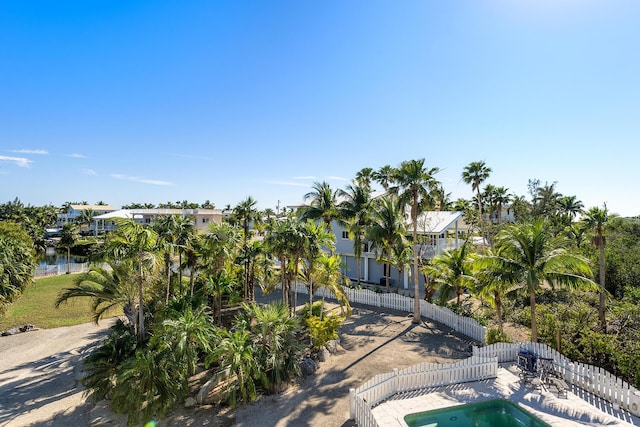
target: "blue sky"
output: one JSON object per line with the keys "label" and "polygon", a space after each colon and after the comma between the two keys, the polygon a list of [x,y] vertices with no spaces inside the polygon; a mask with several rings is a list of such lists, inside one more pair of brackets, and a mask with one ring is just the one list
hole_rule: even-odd
{"label": "blue sky", "polygon": [[465,164],[482,159],[494,170],[488,182],[525,196],[528,179],[555,182],[560,193],[577,196],[587,207],[606,204],[621,215],[640,215],[640,198],[635,187],[640,148],[640,2],[615,0],[335,1],[58,1],[2,0],[0,8],[0,202],[18,199],[33,205],[70,201],[107,202],[116,206],[136,201],[155,203],[183,200],[234,205],[251,194],[262,208],[299,202],[314,181],[326,180],[335,187],[344,187],[362,167],[394,166],[405,160],[424,157],[428,166],[442,169],[438,176],[453,199],[472,196],[470,188],[459,180]]}

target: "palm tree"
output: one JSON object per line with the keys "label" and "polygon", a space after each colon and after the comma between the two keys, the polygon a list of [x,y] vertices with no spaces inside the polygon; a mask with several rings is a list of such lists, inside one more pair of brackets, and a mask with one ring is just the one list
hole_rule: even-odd
{"label": "palm tree", "polygon": [[604,230],[607,223],[614,215],[610,215],[605,204],[603,208],[593,207],[586,211],[582,220],[583,225],[583,229],[590,229],[595,231],[595,235],[591,238],[591,243],[599,249],[599,283],[600,287],[599,298],[599,319],[602,330],[606,332],[605,298],[606,300],[605,275],[605,266],[604,251],[606,243],[606,238],[604,234]]}
{"label": "palm tree", "polygon": [[131,261],[107,261],[107,267],[97,266],[91,267],[89,271],[77,277],[73,287],[63,289],[55,301],[55,308],[72,298],[87,297],[92,299],[91,309],[93,313],[93,320],[97,324],[102,317],[115,307],[121,307],[131,329],[136,332],[139,319],[135,320],[139,309],[137,305],[139,298],[139,289],[136,280],[136,271]]}
{"label": "palm tree", "polygon": [[310,201],[309,205],[304,206],[299,210],[301,220],[321,220],[325,223],[327,230],[332,231],[331,225],[332,221],[338,219],[340,216],[337,199],[338,192],[331,190],[330,185],[326,182],[314,182],[311,192],[305,194],[304,201]]}
{"label": "palm tree", "polygon": [[266,237],[265,242],[269,249],[279,261],[282,284],[282,301],[288,306],[290,305],[289,296],[288,276],[287,273],[292,255],[291,241],[295,239],[295,234],[296,222],[288,218],[281,221],[276,221],[273,225],[272,229]]}
{"label": "palm tree", "polygon": [[[480,299],[496,309],[496,315],[498,322],[498,331],[503,332],[503,303],[506,297],[518,289],[514,283],[515,279],[509,275],[509,271],[504,271],[494,268],[497,264],[484,262],[484,258],[479,258],[474,261],[473,266],[473,276],[475,280],[474,288],[474,292]],[[490,248],[486,255],[490,260],[494,255]]]}
{"label": "palm tree", "polygon": [[174,244],[178,253],[179,261],[178,259],[179,271],[179,292],[182,293],[182,285],[183,287],[182,278],[183,271],[182,264],[182,259],[190,244],[195,235],[195,231],[193,218],[186,216],[175,216]]}
{"label": "palm tree", "polygon": [[[248,243],[251,237],[251,233],[249,228],[252,222],[256,221],[260,217],[258,209],[256,208],[257,202],[250,196],[235,207],[233,211],[235,217],[241,222],[243,233],[243,252],[248,253]],[[250,259],[245,256],[244,263],[244,282],[243,280],[244,296],[245,300],[250,300],[251,293],[249,288],[253,285],[249,283],[249,273]]]}
{"label": "palm tree", "polygon": [[[392,248],[397,245],[405,246],[405,222],[403,212],[398,202],[388,197],[382,197],[376,201],[372,216],[370,225],[366,230],[366,236],[372,243],[372,247],[375,248],[379,259],[387,264],[385,277],[386,283],[386,291],[389,292],[390,263],[392,255]],[[379,253],[377,248],[381,248]]]}
{"label": "palm tree", "polygon": [[107,255],[117,260],[131,260],[137,271],[139,307],[138,312],[138,322],[139,326],[138,331],[140,343],[145,340],[144,313],[144,286],[150,276],[154,274],[157,269],[159,262],[159,258],[156,252],[158,248],[158,235],[153,229],[140,224],[137,224],[131,220],[117,220],[118,226],[117,230],[110,235],[105,245],[105,251]]}
{"label": "palm tree", "polygon": [[373,169],[369,167],[366,167],[357,172],[354,180],[357,185],[370,189],[371,185],[371,181],[374,173]]}
{"label": "palm tree", "polygon": [[565,249],[568,244],[567,239],[560,236],[554,237],[549,235],[547,225],[545,221],[538,219],[533,222],[506,226],[497,236],[496,243],[496,255],[483,257],[482,265],[493,269],[509,279],[514,285],[525,290],[529,296],[530,302],[532,338],[533,343],[537,341],[536,312],[536,295],[541,289],[544,283],[553,286],[559,285],[574,288],[592,289],[597,287],[594,282],[590,280],[591,270],[586,260],[582,257],[571,253]]}
{"label": "palm tree", "polygon": [[406,266],[410,264],[411,260],[411,250],[406,246],[406,241],[403,234],[403,238],[395,243],[392,248],[392,259],[397,269],[397,283],[396,288],[399,290],[403,275],[404,270]]}
{"label": "palm tree", "polygon": [[166,281],[165,303],[168,303],[171,291],[171,268],[173,263],[172,254],[176,252],[177,248],[177,244],[176,243],[179,231],[177,216],[173,215],[160,215],[153,220],[152,227],[158,234],[164,255],[164,261]]}
{"label": "palm tree", "polygon": [[394,179],[395,170],[391,165],[386,165],[381,167],[378,171],[374,171],[372,174],[372,178],[376,181],[382,186],[385,191],[388,191]]}
{"label": "palm tree", "polygon": [[474,161],[465,167],[462,173],[462,180],[467,184],[471,184],[472,188],[472,191],[476,191],[479,213],[481,219],[483,214],[483,209],[482,198],[480,189],[481,184],[487,179],[492,171],[491,168],[487,167],[484,161]]}
{"label": "palm tree", "polygon": [[563,196],[555,190],[556,181],[549,185],[546,181],[544,185],[540,185],[539,182],[534,180],[534,181],[530,183],[530,188],[534,190],[533,197],[533,216],[543,216],[556,215],[558,208],[560,198]]}
{"label": "palm tree", "polygon": [[82,226],[86,224],[87,226],[87,231],[89,231],[91,227],[91,223],[93,222],[93,218],[98,214],[91,209],[86,209],[84,210],[83,210],[78,218],[78,222],[80,226],[81,231],[82,230]]}
{"label": "palm tree", "polygon": [[420,323],[420,304],[418,254],[416,250],[417,244],[417,221],[421,208],[425,206],[430,197],[431,193],[438,183],[433,176],[438,172],[437,168],[426,169],[424,165],[424,159],[403,161],[396,172],[394,182],[398,185],[397,189],[402,205],[411,205],[411,217],[413,230],[412,235],[413,255],[414,303],[414,314],[413,323]]}
{"label": "palm tree", "polygon": [[332,248],[335,243],[335,235],[327,230],[323,224],[316,225],[313,221],[309,221],[304,224],[304,229],[306,236],[306,246],[304,255],[305,261],[303,276],[309,290],[309,305],[313,306],[314,283],[316,278],[316,274],[321,257],[325,255],[325,249]]}
{"label": "palm tree", "polygon": [[75,246],[79,238],[79,231],[77,225],[73,223],[67,223],[63,225],[61,233],[61,237],[59,241],[59,245],[67,249],[67,269],[66,273],[69,274],[70,272],[70,251],[71,247]]}
{"label": "palm tree", "polygon": [[340,203],[339,207],[342,219],[347,225],[349,236],[353,241],[353,245],[354,255],[356,259],[357,277],[357,283],[360,287],[361,273],[361,261],[363,246],[363,239],[365,229],[370,222],[371,199],[370,188],[367,186],[358,184],[348,185],[345,191],[339,189],[339,196],[345,199]]}
{"label": "palm tree", "polygon": [[[344,291],[342,284],[343,277],[341,271],[341,261],[339,255],[321,255],[318,260],[320,266],[317,271],[317,275],[315,281],[318,289],[323,289],[323,296],[322,307],[324,307],[324,291],[329,291],[334,294],[341,308],[342,313],[349,316],[351,315],[351,307],[349,303],[348,298]],[[322,311],[320,315],[321,319],[323,316]]]}
{"label": "palm tree", "polygon": [[435,282],[439,290],[439,300],[442,305],[446,304],[452,292],[456,294],[456,304],[459,306],[461,302],[461,297],[465,289],[471,287],[474,282],[472,274],[472,263],[474,258],[472,253],[470,253],[471,245],[466,241],[461,247],[447,250],[436,256],[425,270],[426,274]]}

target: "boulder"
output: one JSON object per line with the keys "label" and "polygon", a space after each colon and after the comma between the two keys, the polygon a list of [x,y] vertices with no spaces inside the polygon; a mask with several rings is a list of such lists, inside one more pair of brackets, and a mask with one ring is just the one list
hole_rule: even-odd
{"label": "boulder", "polygon": [[318,359],[320,362],[324,362],[328,359],[330,355],[329,351],[325,348],[323,348],[319,350],[318,355]]}
{"label": "boulder", "polygon": [[192,397],[188,397],[185,399],[184,406],[186,408],[191,408],[196,406],[196,399]]}
{"label": "boulder", "polygon": [[300,361],[300,367],[302,376],[308,376],[313,375],[316,369],[317,369],[317,365],[315,361],[310,358],[306,357]]}

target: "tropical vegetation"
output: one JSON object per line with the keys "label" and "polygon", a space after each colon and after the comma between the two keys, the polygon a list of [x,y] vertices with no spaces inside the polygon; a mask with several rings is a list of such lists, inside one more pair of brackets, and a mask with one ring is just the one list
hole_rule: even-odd
{"label": "tropical vegetation", "polygon": [[[165,413],[189,394],[192,375],[204,371],[218,382],[222,400],[231,405],[252,400],[259,394],[279,392],[298,374],[300,358],[321,348],[334,338],[351,310],[345,287],[371,287],[381,292],[405,292],[414,297],[413,322],[421,322],[419,296],[490,324],[490,340],[508,340],[512,328],[527,329],[530,340],[546,342],[574,359],[604,367],[636,385],[640,385],[640,361],[632,356],[640,351],[640,218],[618,218],[604,207],[585,208],[577,197],[558,193],[557,184],[530,179],[527,195],[513,194],[505,187],[488,183],[492,170],[484,161],[471,162],[461,173],[461,180],[471,186],[473,199],[452,201],[437,178],[438,168],[428,166],[423,158],[377,168],[362,168],[345,188],[332,188],[328,182],[315,182],[298,209],[259,210],[257,201],[249,196],[234,207],[226,206],[223,224],[212,224],[205,232],[197,232],[190,217],[161,216],[148,226],[125,220],[98,245],[105,262],[76,277],[58,293],[55,304],[64,308],[74,301],[87,299],[92,318],[96,322],[115,312],[125,314],[112,326],[110,336],[86,360],[85,384],[97,399],[109,397],[114,410],[127,414],[130,423]],[[35,230],[51,221],[50,210],[24,207],[17,199],[0,207],[1,286],[0,303],[7,307],[32,283],[33,257],[42,234]],[[424,249],[431,244],[419,224],[425,211],[457,209],[463,213],[466,226],[455,236],[461,243],[433,256]],[[384,283],[365,282],[361,266],[364,256],[384,265]],[[65,227],[59,245],[69,253],[78,243],[76,226]],[[277,296],[279,303],[266,306],[255,304],[254,288]],[[186,208],[213,207],[212,203],[199,204],[182,201],[161,206]],[[339,229],[351,247],[336,254],[336,235]],[[329,310],[325,302],[326,294],[337,297],[340,309]],[[400,290],[403,273],[413,282],[411,289]],[[354,258],[354,272],[348,269],[340,255]],[[391,269],[397,271],[397,285],[392,288]],[[129,207],[154,207],[135,203]],[[22,221],[31,214],[33,222]]]}

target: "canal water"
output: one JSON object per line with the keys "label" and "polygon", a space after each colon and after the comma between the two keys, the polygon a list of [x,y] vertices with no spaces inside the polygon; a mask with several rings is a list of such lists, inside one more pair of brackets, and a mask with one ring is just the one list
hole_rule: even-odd
{"label": "canal water", "polygon": [[[67,263],[67,254],[66,250],[56,252],[55,248],[47,247],[45,252],[38,255],[37,261],[39,266],[42,267],[50,265],[63,265]],[[78,256],[71,254],[69,261],[71,263],[84,263],[88,261],[88,257]]]}

